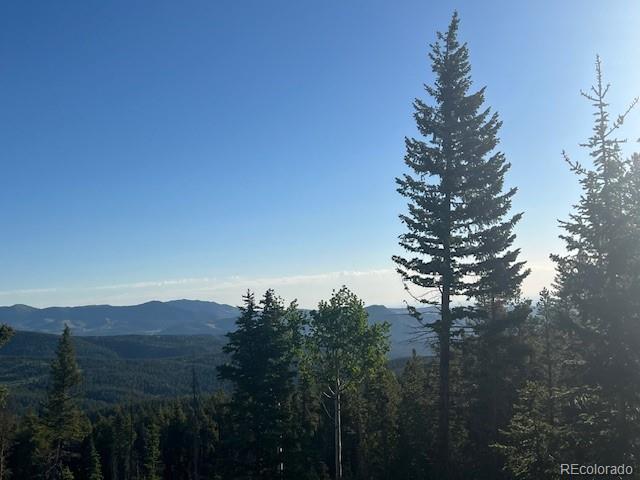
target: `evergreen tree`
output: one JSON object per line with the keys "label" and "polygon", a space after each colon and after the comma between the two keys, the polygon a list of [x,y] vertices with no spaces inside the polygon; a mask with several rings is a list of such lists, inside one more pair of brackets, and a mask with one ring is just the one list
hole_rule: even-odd
{"label": "evergreen tree", "polygon": [[51,377],[42,419],[44,428],[44,434],[51,450],[47,478],[57,478],[65,472],[70,456],[87,433],[87,426],[86,421],[77,404],[77,388],[81,380],[81,373],[77,364],[69,327],[65,326],[56,351],[56,355],[51,364]]}
{"label": "evergreen tree", "polygon": [[93,422],[93,434],[94,446],[98,452],[101,463],[101,470],[104,478],[110,480],[115,479],[117,474],[115,435],[113,420],[100,414]]}
{"label": "evergreen tree", "polygon": [[[376,370],[366,378],[360,389],[354,392],[353,399],[348,398],[347,407],[354,421],[355,438],[356,460],[355,477],[360,479],[385,478],[391,478],[395,476],[396,459],[398,432],[398,406],[400,399],[400,388],[395,374],[387,368],[382,368]],[[349,421],[344,423],[349,426]]]}
{"label": "evergreen tree", "polygon": [[238,442],[239,460],[252,477],[259,478],[283,474],[286,467],[284,460],[288,452],[284,451],[291,412],[291,402],[294,389],[293,381],[295,374],[293,367],[296,349],[292,343],[294,336],[289,328],[299,322],[289,320],[299,314],[295,302],[287,308],[272,290],[267,290],[260,305],[256,305],[254,297],[250,292],[244,297],[245,306],[241,308],[241,315],[237,321],[237,329],[227,335],[229,340],[224,350],[230,357],[230,362],[219,367],[219,377],[233,384],[233,392],[230,407],[238,432]]}
{"label": "evergreen tree", "polygon": [[561,450],[562,438],[562,430],[557,423],[555,415],[550,416],[549,406],[553,399],[543,382],[527,382],[522,388],[517,402],[514,407],[514,414],[507,428],[503,431],[504,439],[493,447],[505,458],[505,468],[513,478],[520,480],[557,479],[562,477],[559,474],[559,464],[565,463],[563,454],[567,450]]}
{"label": "evergreen tree", "polygon": [[125,480],[130,480],[134,473],[134,447],[137,436],[136,434],[133,416],[130,405],[125,407],[119,406],[115,415],[113,422],[113,470],[116,477]]}
{"label": "evergreen tree", "polygon": [[[4,325],[0,325],[0,348],[6,344],[10,340],[14,333],[13,329],[7,325],[2,324]],[[0,408],[3,408],[5,404],[7,394],[7,390],[5,386],[0,386]]]}
{"label": "evergreen tree", "polygon": [[143,443],[142,476],[143,480],[160,480],[160,438],[158,428],[154,421],[150,420],[143,427],[143,432],[142,439]]}
{"label": "evergreen tree", "polygon": [[532,353],[524,333],[530,312],[529,303],[522,303],[511,309],[494,307],[490,316],[480,318],[475,324],[474,335],[465,337],[463,346],[464,354],[463,379],[466,404],[465,413],[468,438],[464,455],[466,468],[475,472],[474,478],[479,479],[498,480],[505,477],[503,470],[503,458],[490,446],[500,440],[500,431],[508,426],[512,413],[512,407],[518,396],[518,392],[527,376],[528,361]]}
{"label": "evergreen tree", "polygon": [[437,321],[425,326],[435,333],[439,356],[439,399],[438,444],[442,475],[448,475],[450,458],[450,382],[449,378],[451,341],[457,321],[471,314],[466,308],[451,306],[452,299],[460,295],[475,298],[490,306],[512,295],[526,273],[521,262],[516,261],[520,251],[511,248],[514,238],[512,231],[522,214],[506,219],[516,188],[502,192],[504,175],[510,166],[501,152],[495,151],[498,141],[497,133],[501,125],[497,115],[484,106],[484,88],[469,94],[471,83],[468,47],[457,40],[459,19],[455,12],[447,32],[439,33],[429,55],[436,78],[434,84],[424,87],[434,101],[433,106],[417,99],[414,104],[417,127],[424,140],[406,139],[405,163],[414,172],[398,179],[398,191],[409,200],[408,214],[400,217],[408,231],[400,236],[400,245],[409,253],[409,257],[394,256],[398,271],[405,281],[422,289],[438,289],[439,297],[437,301],[422,294],[413,294],[420,302],[437,304],[441,315]]}
{"label": "evergreen tree", "polygon": [[11,472],[7,465],[10,447],[16,428],[16,416],[4,408],[0,407],[0,480],[4,480],[10,476]]}
{"label": "evergreen tree", "polygon": [[567,255],[553,255],[557,271],[556,284],[557,296],[562,299],[564,323],[569,331],[573,350],[580,352],[581,361],[576,363],[571,384],[575,398],[574,421],[577,431],[576,450],[580,449],[584,454],[603,462],[637,461],[640,444],[639,416],[640,406],[640,280],[640,240],[638,194],[634,187],[634,160],[623,159],[620,146],[623,141],[615,138],[615,133],[622,124],[630,109],[613,121],[610,120],[606,97],[610,87],[603,82],[600,58],[596,62],[596,83],[589,92],[581,93],[594,106],[594,125],[592,135],[584,145],[589,151],[593,167],[586,167],[565,157],[573,172],[577,174],[582,188],[581,198],[567,221],[561,222]]}
{"label": "evergreen tree", "polygon": [[317,310],[311,313],[307,350],[307,369],[313,373],[322,389],[322,394],[333,402],[335,479],[343,478],[342,465],[342,437],[341,412],[343,395],[354,388],[375,371],[383,366],[389,348],[388,339],[388,324],[380,324],[368,325],[367,314],[362,301],[344,286],[332,295],[329,301],[321,301]]}
{"label": "evergreen tree", "polygon": [[199,382],[196,373],[195,367],[192,367],[192,396],[190,408],[190,424],[192,428],[192,449],[191,470],[193,480],[199,480],[200,476],[200,461],[202,450],[201,426],[203,418],[203,413],[200,398]]}
{"label": "evergreen tree", "polygon": [[433,460],[435,436],[433,430],[433,425],[436,419],[432,414],[436,405],[435,399],[436,389],[430,384],[424,358],[418,357],[414,349],[411,357],[407,362],[400,378],[400,401],[398,409],[398,424],[399,434],[397,452],[398,462],[397,466],[398,478],[405,480],[420,478],[430,478],[431,471],[430,466]]}
{"label": "evergreen tree", "polygon": [[45,442],[42,433],[43,428],[40,420],[33,412],[29,412],[22,417],[13,439],[13,444],[9,454],[8,463],[13,478],[20,479],[43,479],[43,473],[46,469],[46,461],[48,460],[44,455],[48,447]]}
{"label": "evergreen tree", "polygon": [[103,480],[100,456],[97,451],[95,445],[92,434],[90,435],[84,440],[83,451],[83,474],[82,478],[86,480]]}
{"label": "evergreen tree", "polygon": [[60,480],[74,480],[75,478],[74,474],[68,466],[63,466],[60,475]]}
{"label": "evergreen tree", "polygon": [[567,377],[566,366],[575,363],[575,356],[567,348],[566,336],[559,326],[558,302],[547,289],[543,289],[536,310],[536,314],[528,325],[527,342],[530,346],[530,368],[522,376],[523,382],[513,406],[513,414],[508,425],[503,428],[499,440],[490,446],[503,457],[505,470],[516,479],[559,478],[558,464],[565,458],[574,458],[572,452],[568,450],[572,427],[563,414],[567,408],[567,390],[563,385]]}
{"label": "evergreen tree", "polygon": [[183,407],[178,401],[171,405],[163,434],[162,455],[162,462],[164,466],[164,477],[175,479],[187,479],[190,471],[190,460],[192,456],[190,437],[190,427]]}

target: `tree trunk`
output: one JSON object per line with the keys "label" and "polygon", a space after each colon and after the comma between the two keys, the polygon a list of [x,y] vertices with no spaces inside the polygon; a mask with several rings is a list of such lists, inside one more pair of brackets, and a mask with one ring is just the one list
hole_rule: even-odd
{"label": "tree trunk", "polygon": [[341,427],[341,407],[340,382],[337,378],[336,385],[336,390],[334,396],[334,418],[335,450],[335,480],[342,480],[342,450]]}
{"label": "tree trunk", "polygon": [[439,378],[439,417],[438,428],[440,459],[443,476],[446,479],[449,472],[449,388],[450,381],[449,378],[450,353],[450,326],[449,295],[448,288],[443,289],[442,308],[442,317],[441,330],[439,334],[440,345]]}
{"label": "tree trunk", "polygon": [[449,431],[450,380],[449,376],[450,366],[450,334],[452,321],[450,308],[452,279],[451,256],[451,240],[450,236],[451,228],[450,212],[451,204],[451,195],[447,191],[446,198],[446,217],[445,221],[447,232],[443,241],[444,259],[444,268],[442,282],[441,311],[441,320],[439,336],[440,349],[439,374],[439,406],[438,439],[442,476],[447,479],[449,475],[449,461],[450,457],[449,446],[450,442]]}
{"label": "tree trunk", "polygon": [[6,455],[5,448],[5,440],[4,437],[2,440],[2,444],[0,448],[0,480],[4,480],[5,460],[5,453]]}

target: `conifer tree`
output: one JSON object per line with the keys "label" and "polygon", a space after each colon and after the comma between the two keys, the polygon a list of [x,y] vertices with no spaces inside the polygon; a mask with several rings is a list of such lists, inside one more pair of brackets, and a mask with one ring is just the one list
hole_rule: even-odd
{"label": "conifer tree", "polygon": [[363,479],[380,478],[391,478],[395,476],[398,431],[398,407],[400,396],[400,388],[395,374],[389,368],[381,368],[376,370],[365,379],[360,389],[355,392],[353,405],[346,405],[355,421],[354,429],[356,438],[355,447],[357,451],[357,478]]}
{"label": "conifer tree", "polygon": [[512,407],[518,396],[518,391],[526,377],[527,363],[531,354],[531,348],[525,341],[523,332],[529,319],[530,309],[529,304],[525,302],[508,309],[504,305],[494,306],[489,316],[482,316],[476,319],[474,335],[464,336],[464,362],[463,381],[467,404],[465,410],[467,433],[468,439],[464,456],[466,467],[474,471],[476,479],[498,480],[505,477],[503,469],[503,459],[490,447],[500,439],[500,431],[508,425],[512,414]]}
{"label": "conifer tree", "polygon": [[114,470],[121,479],[130,480],[133,474],[134,452],[134,446],[136,439],[133,416],[130,406],[119,406],[113,421],[113,446]]}
{"label": "conifer tree", "polygon": [[313,372],[324,396],[333,403],[335,479],[343,479],[342,462],[342,435],[341,412],[343,395],[356,386],[375,371],[383,366],[389,348],[388,339],[388,323],[368,325],[367,314],[362,301],[345,286],[334,292],[329,301],[320,301],[317,310],[311,313],[307,349],[308,356],[306,369]]}
{"label": "conifer tree", "polygon": [[640,230],[638,226],[640,214],[636,200],[638,195],[632,185],[634,177],[634,160],[624,160],[621,150],[622,141],[614,136],[637,100],[621,115],[612,121],[608,112],[607,94],[610,87],[604,83],[600,59],[596,59],[596,82],[589,92],[580,92],[594,107],[594,125],[592,135],[583,146],[589,150],[592,166],[584,166],[564,155],[573,172],[578,175],[582,194],[568,220],[560,222],[567,254],[551,256],[556,263],[556,294],[562,299],[564,322],[569,331],[573,350],[580,353],[581,361],[576,363],[572,384],[577,406],[575,426],[578,430],[579,447],[585,454],[604,462],[635,461],[640,443],[640,432],[637,427],[640,408],[640,339]]}
{"label": "conifer tree", "polygon": [[100,456],[97,451],[95,445],[92,435],[88,435],[84,442],[83,455],[83,461],[84,465],[83,467],[84,479],[89,480],[103,480]]}
{"label": "conifer tree", "polygon": [[400,377],[400,401],[398,409],[398,419],[397,474],[399,479],[408,480],[419,478],[430,478],[433,470],[429,468],[433,461],[433,452],[435,437],[433,430],[434,419],[432,412],[436,404],[433,397],[435,392],[434,386],[430,384],[424,358],[418,357],[413,349],[412,357],[408,360]]}
{"label": "conifer tree", "polygon": [[87,426],[86,421],[77,404],[77,388],[81,380],[81,373],[76,361],[75,351],[73,346],[69,327],[65,326],[56,351],[56,355],[51,364],[51,375],[49,388],[43,414],[43,423],[45,436],[51,449],[51,454],[47,476],[55,478],[64,472],[72,449],[79,444],[86,434]]}
{"label": "conifer tree", "polygon": [[200,460],[202,447],[201,442],[201,422],[203,414],[200,398],[200,393],[199,384],[196,372],[195,367],[192,367],[192,395],[190,409],[190,423],[192,430],[192,447],[191,470],[193,480],[199,480],[200,476]]}
{"label": "conifer tree", "polygon": [[[7,325],[2,324],[4,325],[0,325],[0,348],[6,344],[10,340],[14,333],[13,329]],[[0,386],[0,408],[3,408],[5,404],[7,394],[7,390],[5,386]]]}
{"label": "conifer tree", "polygon": [[156,424],[153,420],[149,420],[146,425],[143,426],[143,433],[142,437],[143,445],[143,455],[142,464],[143,480],[160,480],[160,439],[158,426]]}
{"label": "conifer tree", "polygon": [[[412,294],[418,301],[438,305],[441,317],[430,325],[422,324],[436,335],[439,358],[439,394],[438,447],[443,477],[448,474],[450,458],[450,383],[449,376],[452,336],[458,321],[472,313],[462,307],[452,307],[451,302],[457,295],[473,298],[486,308],[512,296],[527,272],[523,270],[523,263],[517,261],[519,250],[512,248],[514,227],[521,217],[521,213],[507,219],[515,187],[503,192],[503,178],[510,166],[502,153],[496,150],[501,123],[496,113],[483,106],[485,88],[470,94],[471,83],[468,46],[458,43],[459,18],[455,12],[447,32],[437,34],[437,40],[431,47],[430,57],[435,78],[434,84],[425,86],[426,92],[433,100],[432,105],[417,99],[414,104],[417,127],[423,139],[406,139],[405,162],[412,172],[397,179],[399,193],[408,199],[408,214],[400,216],[408,231],[400,236],[400,245],[409,253],[408,257],[394,256],[398,271],[407,284],[412,284],[425,292]],[[436,289],[438,298],[427,296]]]}
{"label": "conifer tree", "polygon": [[547,289],[543,289],[534,315],[528,325],[527,341],[530,346],[530,368],[522,377],[523,383],[518,392],[518,398],[513,401],[513,413],[508,425],[503,428],[499,440],[489,446],[502,455],[506,472],[517,479],[560,478],[558,467],[563,458],[574,457],[567,449],[571,432],[571,424],[562,415],[566,408],[567,389],[563,385],[566,366],[576,362],[575,355],[568,351],[566,338],[560,327],[558,313],[558,301]]}
{"label": "conifer tree", "polygon": [[[13,433],[15,426],[15,417],[5,409],[6,399],[8,391],[5,386],[0,386],[0,480],[4,480],[7,476],[8,470],[6,466],[6,462],[10,443],[10,438]],[[10,340],[13,335],[13,329],[6,325],[0,325],[0,348],[6,344]]]}
{"label": "conifer tree", "polygon": [[293,381],[295,373],[293,367],[295,352],[290,327],[299,323],[290,319],[299,315],[295,301],[287,308],[272,290],[267,290],[260,304],[256,304],[253,294],[249,293],[244,297],[245,304],[237,321],[237,329],[227,335],[229,340],[224,350],[230,357],[230,362],[219,367],[219,377],[233,384],[233,393],[230,406],[238,431],[238,449],[241,455],[240,462],[253,476],[260,477],[281,475],[286,471],[284,446],[286,442],[288,421],[291,414],[291,401],[294,389]]}

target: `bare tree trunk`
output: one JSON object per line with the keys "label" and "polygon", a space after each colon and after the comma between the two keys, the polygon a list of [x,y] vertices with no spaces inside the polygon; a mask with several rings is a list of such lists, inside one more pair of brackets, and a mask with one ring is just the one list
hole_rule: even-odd
{"label": "bare tree trunk", "polygon": [[335,445],[335,479],[338,480],[342,479],[342,450],[341,427],[341,408],[340,381],[338,377],[336,384],[336,389],[334,395],[334,423]]}
{"label": "bare tree trunk", "polygon": [[450,329],[449,325],[450,321],[448,291],[446,295],[447,299],[445,304],[443,300],[442,311],[442,330],[439,336],[440,340],[439,380],[439,416],[438,429],[440,458],[441,466],[444,478],[448,475],[449,469],[449,407],[450,401],[449,397],[450,381],[449,377],[450,363]]}
{"label": "bare tree trunk", "polygon": [[[442,477],[448,478],[450,454],[449,450],[450,440],[449,436],[450,426],[450,412],[449,408],[450,402],[450,336],[452,319],[450,310],[452,277],[451,272],[451,264],[450,239],[447,235],[443,245],[445,253],[442,291],[441,300],[441,321],[439,335],[439,407],[438,438]],[[446,202],[450,205],[450,197],[448,193]],[[450,232],[448,218],[447,223]]]}

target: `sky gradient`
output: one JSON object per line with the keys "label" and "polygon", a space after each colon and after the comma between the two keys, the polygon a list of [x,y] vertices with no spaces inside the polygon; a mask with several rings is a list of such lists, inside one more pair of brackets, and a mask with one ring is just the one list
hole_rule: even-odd
{"label": "sky gradient", "polygon": [[[487,86],[487,102],[503,119],[500,147],[513,165],[506,182],[519,188],[513,211],[525,211],[516,242],[532,270],[523,292],[532,297],[554,277],[548,254],[562,251],[556,219],[565,218],[580,194],[576,180],[560,157],[564,148],[576,159],[587,159],[579,144],[591,133],[590,106],[578,93],[592,84],[595,54],[602,55],[614,115],[640,92],[640,4],[635,1],[460,2],[356,0],[351,2],[229,1],[149,2],[3,2],[0,6],[0,273],[0,305],[23,303],[39,306],[103,303],[132,304],[154,299],[193,298],[238,304],[243,290],[271,288],[309,308],[345,282],[368,303],[401,304],[406,298],[389,257],[400,252],[397,243],[404,200],[396,193],[394,178],[403,172],[404,136],[416,135],[411,104],[415,96],[426,98],[421,85],[433,79],[426,53],[438,30],[445,30],[454,7],[461,15],[460,39],[469,43],[474,87]],[[640,149],[640,111],[635,111],[623,129],[629,152]]]}

